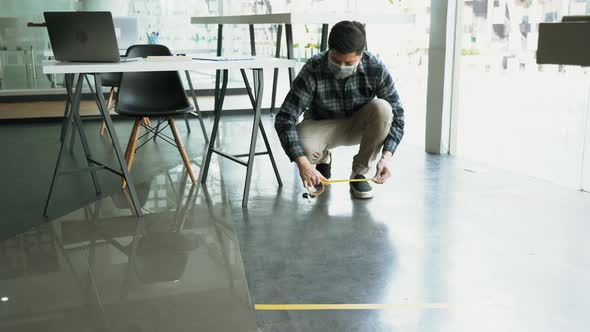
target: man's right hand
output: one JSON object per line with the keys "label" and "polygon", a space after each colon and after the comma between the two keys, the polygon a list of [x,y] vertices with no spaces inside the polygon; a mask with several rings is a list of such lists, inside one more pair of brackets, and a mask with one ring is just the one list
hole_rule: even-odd
{"label": "man's right hand", "polygon": [[327,179],[323,176],[313,167],[309,161],[305,156],[301,156],[295,160],[298,166],[301,179],[303,183],[306,188],[311,186],[320,185],[322,181],[327,181]]}

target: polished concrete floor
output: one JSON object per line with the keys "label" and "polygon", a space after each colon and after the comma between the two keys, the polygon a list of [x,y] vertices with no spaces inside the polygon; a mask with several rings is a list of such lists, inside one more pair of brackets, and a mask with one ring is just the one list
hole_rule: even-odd
{"label": "polished concrete floor", "polygon": [[[585,238],[590,230],[590,195],[536,179],[520,176],[455,158],[427,155],[419,149],[403,144],[392,164],[393,176],[388,184],[376,187],[376,198],[364,201],[352,200],[345,184],[330,185],[326,193],[309,202],[301,197],[303,190],[296,171],[281,152],[275,135],[271,135],[284,185],[279,189],[266,157],[257,157],[248,209],[240,207],[245,169],[231,161],[214,158],[207,185],[190,186],[174,148],[162,143],[148,144],[138,155],[133,171],[146,215],[142,220],[133,217],[117,180],[108,174],[101,178],[111,193],[97,201],[93,199],[89,176],[62,179],[59,195],[51,209],[52,221],[47,223],[40,216],[56,152],[57,124],[1,124],[2,154],[11,158],[3,167],[1,236],[0,301],[0,330],[14,331],[430,331],[587,331],[587,309],[590,305],[590,244]],[[244,152],[251,123],[246,116],[225,117],[219,143],[228,152]],[[276,306],[260,311],[261,305],[367,305],[364,310],[286,310]],[[334,151],[334,178],[347,177],[354,149],[344,148]],[[200,162],[202,138],[195,132],[183,135],[195,165]],[[110,157],[107,142],[95,136],[91,142],[104,158]],[[120,121],[116,126],[123,142],[127,139],[129,123]],[[264,117],[269,130],[272,119]],[[99,124],[89,123],[89,132]],[[80,155],[75,152],[71,164]]]}

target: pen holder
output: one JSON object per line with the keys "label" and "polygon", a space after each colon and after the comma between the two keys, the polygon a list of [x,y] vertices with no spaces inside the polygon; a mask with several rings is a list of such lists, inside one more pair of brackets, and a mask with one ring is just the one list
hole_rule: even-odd
{"label": "pen holder", "polygon": [[147,38],[148,44],[159,44],[160,42],[160,37],[159,35],[149,34],[148,33]]}

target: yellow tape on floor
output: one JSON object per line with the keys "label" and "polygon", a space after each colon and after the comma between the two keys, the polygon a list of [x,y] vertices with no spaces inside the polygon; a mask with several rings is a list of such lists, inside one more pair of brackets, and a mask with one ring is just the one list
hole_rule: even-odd
{"label": "yellow tape on floor", "polygon": [[388,310],[411,309],[415,310],[436,309],[448,309],[448,303],[426,303],[422,304],[418,303],[402,303],[400,304],[255,304],[254,309],[257,311],[284,311],[307,310]]}

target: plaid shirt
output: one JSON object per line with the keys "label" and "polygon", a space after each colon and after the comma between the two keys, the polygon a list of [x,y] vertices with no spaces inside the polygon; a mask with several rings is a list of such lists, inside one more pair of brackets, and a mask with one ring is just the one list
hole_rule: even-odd
{"label": "plaid shirt", "polygon": [[309,59],[293,82],[291,89],[285,99],[275,119],[275,128],[285,151],[292,161],[305,154],[295,126],[302,112],[307,111],[310,118],[317,120],[349,117],[370,101],[376,97],[385,100],[391,104],[394,117],[390,131],[384,142],[383,151],[394,152],[402,138],[404,130],[404,111],[400,103],[398,94],[395,90],[393,80],[384,63],[374,55],[365,51],[355,73],[349,78],[337,80],[328,67],[328,50],[316,55]]}

